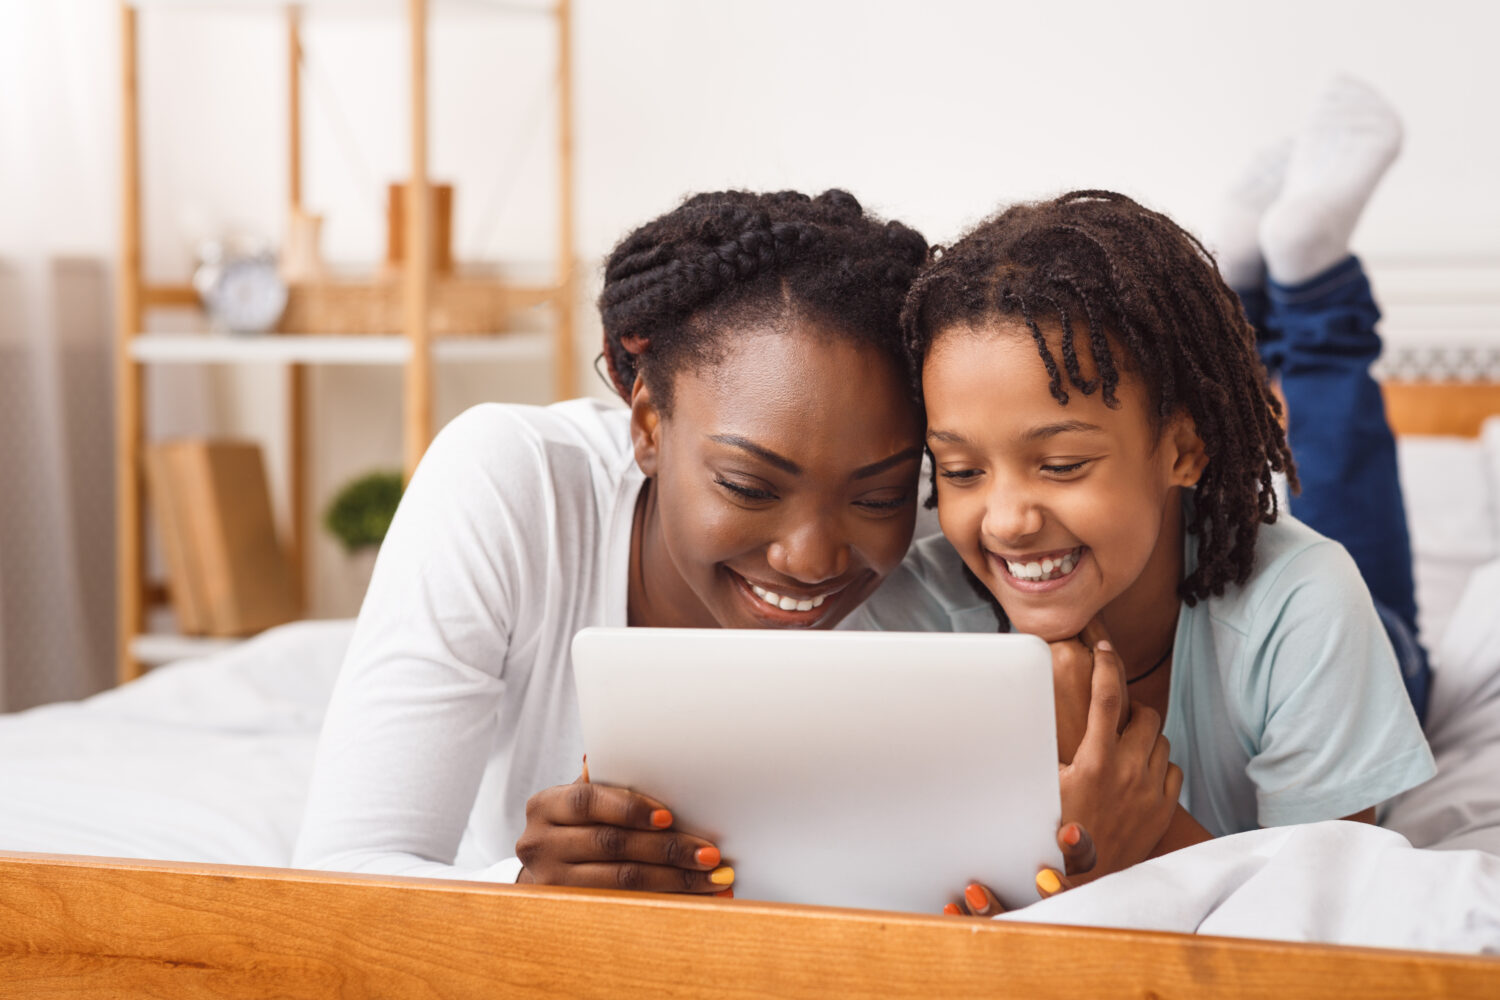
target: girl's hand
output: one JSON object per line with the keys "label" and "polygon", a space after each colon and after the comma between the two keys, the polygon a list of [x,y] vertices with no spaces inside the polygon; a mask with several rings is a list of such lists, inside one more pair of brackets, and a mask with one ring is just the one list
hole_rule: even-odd
{"label": "girl's hand", "polygon": [[1072,763],[1060,766],[1059,775],[1063,815],[1092,833],[1099,848],[1097,862],[1088,873],[1072,880],[1075,884],[1126,868],[1146,859],[1171,824],[1183,780],[1181,770],[1168,761],[1169,743],[1161,733],[1162,719],[1151,707],[1137,706],[1123,730],[1117,732],[1125,691],[1123,665],[1108,640],[1101,639],[1095,646],[1087,729]]}
{"label": "girl's hand", "polygon": [[[1063,855],[1066,874],[1050,868],[1043,869],[1037,876],[1037,889],[1039,896],[1046,898],[1088,880],[1080,877],[1086,875],[1096,866],[1097,856],[1092,839],[1079,823],[1067,822],[1059,827],[1057,841]],[[951,915],[966,915],[980,917],[992,917],[1004,911],[995,894],[982,883],[974,882],[966,886],[958,901],[946,904],[943,913]]]}
{"label": "girl's hand", "polygon": [[[1049,643],[1052,655],[1057,739],[1060,764],[1071,764],[1087,728],[1092,694],[1092,677],[1096,665],[1093,651],[1099,641],[1107,641],[1107,635],[1097,615],[1077,637]],[[1129,716],[1128,696],[1122,695],[1119,711],[1118,728],[1122,731]],[[1117,656],[1111,661],[1122,669],[1120,691],[1124,692],[1123,665]]]}
{"label": "girl's hand", "polygon": [[527,825],[516,845],[516,854],[524,866],[517,882],[676,893],[709,894],[732,897],[733,868],[720,865],[720,853],[714,845],[704,839],[672,830],[673,817],[662,803],[627,789],[589,783],[586,770],[575,783],[546,789],[529,798],[526,809]]}

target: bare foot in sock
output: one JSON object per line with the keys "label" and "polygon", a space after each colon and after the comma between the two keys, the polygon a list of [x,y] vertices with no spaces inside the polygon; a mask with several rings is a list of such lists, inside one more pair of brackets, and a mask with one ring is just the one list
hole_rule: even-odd
{"label": "bare foot in sock", "polygon": [[1294,140],[1281,193],[1267,210],[1260,224],[1260,245],[1270,277],[1280,284],[1297,284],[1324,272],[1348,256],[1350,238],[1362,212],[1379,181],[1400,150],[1403,128],[1393,108],[1377,92],[1361,82],[1341,75],[1322,94],[1312,116]]}
{"label": "bare foot in sock", "polygon": [[1260,226],[1265,212],[1281,192],[1293,141],[1289,139],[1258,152],[1227,192],[1221,203],[1210,234],[1210,243],[1222,275],[1231,288],[1241,291],[1262,287],[1266,269],[1260,246]]}

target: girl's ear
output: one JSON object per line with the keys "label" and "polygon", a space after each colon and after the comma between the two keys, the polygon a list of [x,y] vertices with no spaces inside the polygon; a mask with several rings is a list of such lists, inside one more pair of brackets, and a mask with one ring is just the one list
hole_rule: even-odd
{"label": "girl's ear", "polygon": [[631,391],[631,434],[636,463],[646,477],[651,477],[656,474],[661,426],[661,415],[643,378],[638,375]]}
{"label": "girl's ear", "polygon": [[1195,422],[1186,411],[1181,411],[1170,423],[1166,435],[1171,445],[1172,462],[1171,471],[1171,481],[1173,485],[1191,487],[1198,483],[1210,458],[1205,445],[1197,431]]}

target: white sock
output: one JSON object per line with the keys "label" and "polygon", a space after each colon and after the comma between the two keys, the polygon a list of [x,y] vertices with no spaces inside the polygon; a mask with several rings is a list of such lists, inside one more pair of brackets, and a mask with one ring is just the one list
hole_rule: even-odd
{"label": "white sock", "polygon": [[1294,141],[1281,193],[1266,212],[1260,226],[1260,244],[1270,276],[1280,284],[1296,284],[1322,273],[1348,256],[1350,237],[1377,183],[1400,150],[1403,128],[1393,108],[1374,90],[1353,78],[1340,76],[1322,94],[1312,116]]}
{"label": "white sock", "polygon": [[1227,192],[1221,203],[1210,234],[1209,242],[1225,281],[1235,290],[1249,290],[1264,285],[1265,267],[1260,246],[1260,225],[1265,212],[1281,191],[1291,148],[1291,139],[1258,152]]}

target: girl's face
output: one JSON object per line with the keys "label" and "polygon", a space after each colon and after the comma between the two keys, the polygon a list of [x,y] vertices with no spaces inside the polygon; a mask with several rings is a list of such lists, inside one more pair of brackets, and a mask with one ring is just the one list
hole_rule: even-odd
{"label": "girl's face", "polygon": [[729,332],[718,361],[676,373],[670,416],[661,415],[645,386],[638,383],[631,407],[637,462],[654,479],[650,513],[642,522],[643,601],[648,619],[667,624],[753,628],[829,628],[858,606],[902,560],[913,533],[922,439],[920,413],[911,405],[901,370],[892,358],[837,333],[804,322],[785,329]]}
{"label": "girl's face", "polygon": [[[1107,407],[1098,391],[1087,396],[1069,387],[1069,405],[1060,405],[1049,392],[1049,377],[1030,334],[1023,325],[943,330],[935,340],[922,369],[930,446],[936,464],[940,520],[943,531],[969,567],[999,601],[1016,629],[1053,641],[1077,635],[1094,616],[1134,590],[1173,594],[1182,569],[1178,487],[1195,483],[1207,460],[1187,417],[1171,422],[1159,435],[1149,418],[1147,392],[1139,380],[1123,373],[1117,391],[1119,409]],[[1086,347],[1079,345],[1084,377],[1094,375]],[[1060,337],[1048,335],[1053,357],[1061,359]]]}

